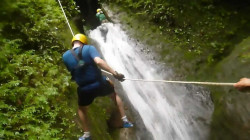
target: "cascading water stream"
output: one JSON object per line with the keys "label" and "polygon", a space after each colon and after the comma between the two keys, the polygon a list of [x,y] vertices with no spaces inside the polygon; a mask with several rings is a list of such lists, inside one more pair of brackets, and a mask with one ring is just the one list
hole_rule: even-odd
{"label": "cascading water stream", "polygon": [[[209,130],[207,123],[209,123],[210,117],[213,110],[213,106],[209,98],[209,92],[202,90],[202,88],[189,85],[181,85],[149,82],[129,81],[123,81],[121,84],[129,101],[140,116],[147,130],[151,133],[152,137],[148,139],[161,140],[195,140],[206,139],[208,138]],[[144,79],[153,80],[159,80],[170,77],[168,71],[161,70],[159,66],[150,62],[144,54],[140,50],[143,45],[128,37],[122,29],[120,24],[105,23],[89,33],[89,37],[96,41],[100,45],[100,49],[107,63],[114,69],[124,74],[126,78]]]}

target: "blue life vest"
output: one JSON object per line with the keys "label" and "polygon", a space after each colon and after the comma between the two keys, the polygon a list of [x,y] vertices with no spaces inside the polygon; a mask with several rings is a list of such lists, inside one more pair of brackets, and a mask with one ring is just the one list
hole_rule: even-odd
{"label": "blue life vest", "polygon": [[78,48],[66,51],[63,55],[63,59],[65,64],[66,65],[68,70],[71,72],[72,78],[78,84],[81,89],[82,90],[86,91],[95,89],[100,87],[106,80],[105,81],[106,77],[104,76],[102,76],[101,71],[97,66],[93,59],[95,58],[93,57],[101,57],[95,48],[95,47],[88,45],[83,45],[85,46],[78,47]]}

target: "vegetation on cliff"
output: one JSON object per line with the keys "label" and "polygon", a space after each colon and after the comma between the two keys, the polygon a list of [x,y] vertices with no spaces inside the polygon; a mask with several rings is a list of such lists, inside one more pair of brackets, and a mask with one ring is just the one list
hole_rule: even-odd
{"label": "vegetation on cliff", "polygon": [[[158,36],[149,32],[143,35],[152,39],[146,43],[150,44],[160,36],[164,38],[165,42],[158,42],[159,44],[164,43],[171,43],[172,48],[168,48],[165,44],[160,50],[163,56],[173,49],[182,50],[185,55],[182,59],[188,59],[188,61],[194,61],[192,66],[186,66],[190,73],[203,67],[208,65],[210,66],[215,64],[230,54],[236,44],[240,43],[244,38],[248,37],[250,28],[250,23],[249,25],[250,18],[248,15],[250,7],[250,2],[246,0],[239,1],[233,0],[197,0],[193,1],[177,0],[140,0],[136,1],[128,0],[100,0],[110,5],[117,4],[130,14],[131,10],[135,16],[139,17],[141,21],[147,22],[153,26],[158,26],[152,30],[157,31]],[[144,25],[135,28],[139,30],[145,30]]]}
{"label": "vegetation on cliff", "polygon": [[[35,1],[31,0],[22,0],[18,1],[10,0],[3,0],[0,5],[0,15],[1,19],[0,26],[1,32],[0,39],[1,47],[0,55],[1,59],[0,66],[0,97],[1,101],[0,106],[0,117],[1,121],[0,126],[0,138],[7,139],[57,139],[74,138],[76,134],[76,125],[73,121],[76,115],[74,104],[73,106],[68,98],[73,98],[72,89],[68,86],[72,85],[70,78],[64,68],[61,61],[61,54],[66,47],[64,43],[65,38],[61,35],[65,25],[64,18],[57,4],[54,0],[47,0],[49,1],[39,0]],[[72,10],[73,4],[71,0],[64,4],[68,6],[68,10]],[[75,14],[69,11],[68,14]]]}
{"label": "vegetation on cliff", "polygon": [[[70,47],[71,34],[67,27],[61,10],[57,1],[53,0],[3,0],[0,4],[0,42],[1,46],[0,51],[0,116],[0,139],[16,139],[21,140],[30,139],[28,140],[37,139],[49,140],[56,139],[76,139],[81,135],[76,112],[77,107],[76,86],[71,80],[70,76],[62,62],[62,53]],[[102,102],[93,105],[90,110],[93,122],[96,116],[102,117],[103,125],[93,125],[93,133],[97,136],[101,136],[106,139],[110,139],[109,134],[100,134],[100,130],[107,129],[105,111],[98,109]],[[61,2],[68,17],[72,18],[79,13],[73,0],[64,1]],[[75,31],[77,29],[73,26]]]}

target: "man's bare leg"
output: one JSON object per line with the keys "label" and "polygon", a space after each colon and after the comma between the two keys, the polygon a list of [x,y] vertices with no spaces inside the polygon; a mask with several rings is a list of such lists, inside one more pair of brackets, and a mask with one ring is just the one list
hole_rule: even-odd
{"label": "man's bare leg", "polygon": [[87,113],[88,107],[86,106],[79,106],[78,109],[78,114],[82,124],[82,128],[84,132],[89,132],[88,122]]}
{"label": "man's bare leg", "polygon": [[116,104],[119,110],[120,114],[122,118],[121,118],[123,122],[123,126],[124,128],[128,128],[133,127],[133,124],[132,123],[128,121],[127,116],[125,114],[124,106],[122,101],[120,97],[115,93],[113,93],[112,96],[112,98]]}
{"label": "man's bare leg", "polygon": [[[113,101],[114,101],[117,106],[119,111],[122,118],[121,118],[123,122],[123,127],[128,128],[133,127],[133,124],[129,122],[126,115],[125,114],[124,106],[122,101],[118,94],[114,92],[114,93],[111,94],[111,97]],[[113,83],[110,79],[109,81],[112,86],[113,84]]]}
{"label": "man's bare leg", "polygon": [[125,112],[123,103],[120,97],[115,93],[113,93],[112,96],[113,101],[114,101],[117,106],[119,110],[120,114],[122,117],[125,116]]}

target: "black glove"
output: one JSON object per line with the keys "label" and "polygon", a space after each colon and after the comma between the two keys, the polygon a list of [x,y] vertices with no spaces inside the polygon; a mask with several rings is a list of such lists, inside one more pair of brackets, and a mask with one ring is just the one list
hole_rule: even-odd
{"label": "black glove", "polygon": [[117,79],[122,82],[122,81],[126,80],[124,79],[125,77],[123,74],[119,73],[116,71],[115,70],[115,74],[112,75]]}

